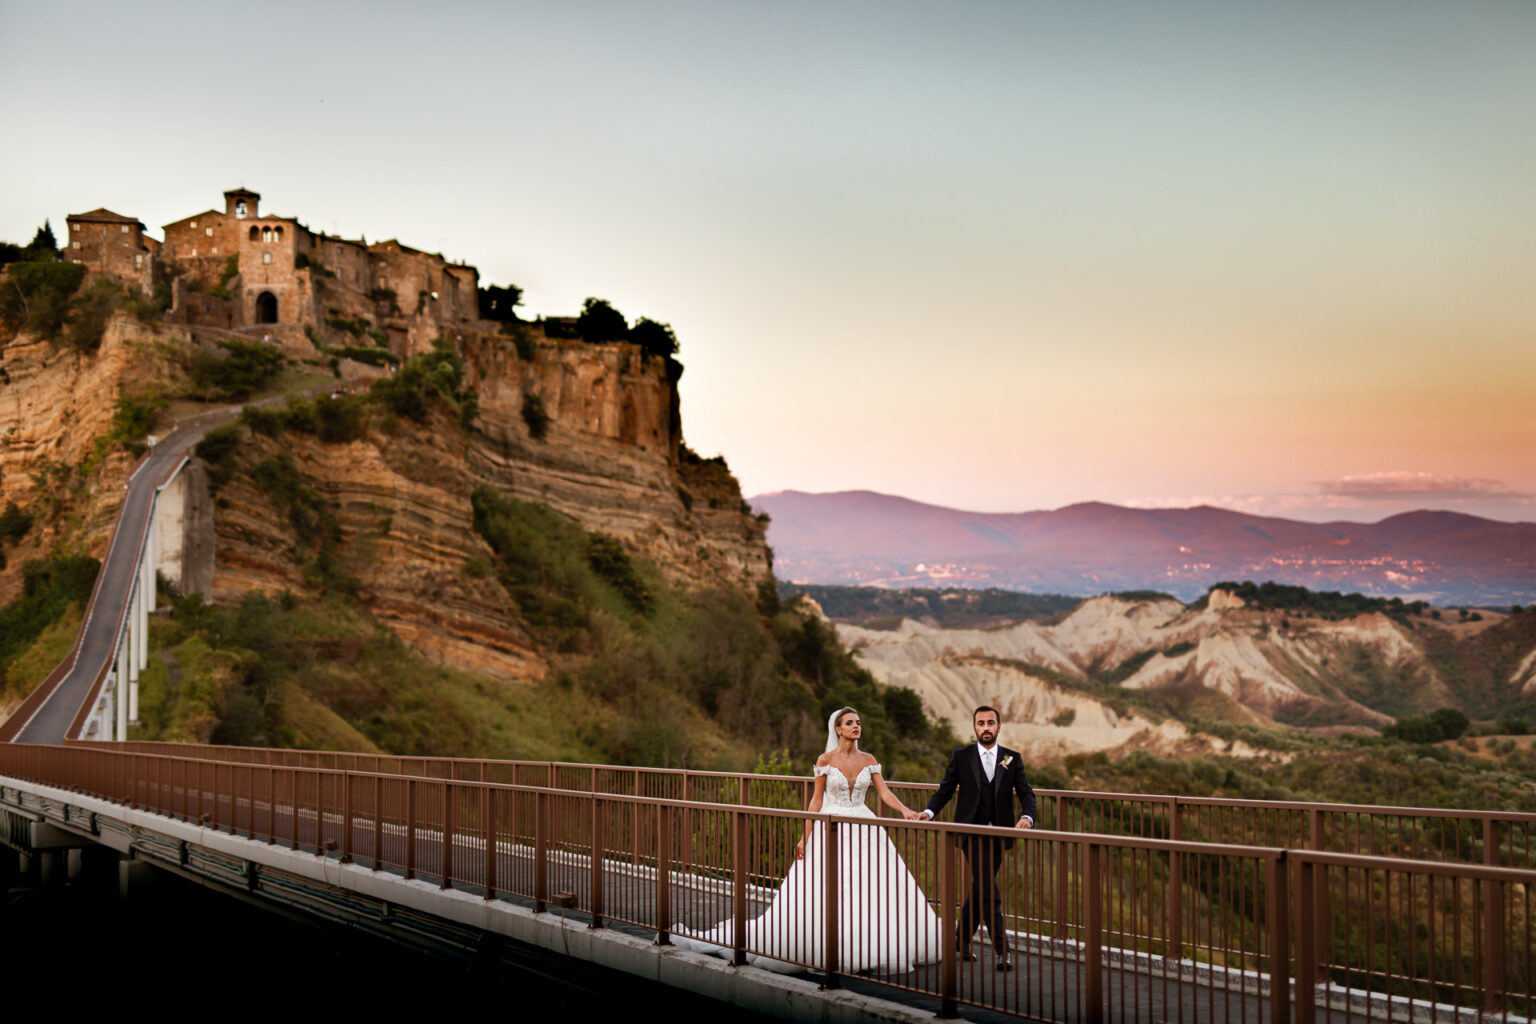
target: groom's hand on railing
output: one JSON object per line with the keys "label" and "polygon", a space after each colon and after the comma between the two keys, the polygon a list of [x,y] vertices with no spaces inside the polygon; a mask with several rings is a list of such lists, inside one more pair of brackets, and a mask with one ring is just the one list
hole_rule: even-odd
{"label": "groom's hand on railing", "polygon": [[1015,827],[1021,829],[1032,829],[1033,825],[1033,819],[1026,815],[1020,818]]}

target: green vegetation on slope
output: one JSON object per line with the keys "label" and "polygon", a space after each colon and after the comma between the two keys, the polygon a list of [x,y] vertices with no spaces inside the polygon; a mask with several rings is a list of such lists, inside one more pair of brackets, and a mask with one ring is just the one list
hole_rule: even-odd
{"label": "green vegetation on slope", "polygon": [[1424,601],[1405,602],[1400,598],[1378,598],[1355,593],[1345,594],[1335,591],[1313,591],[1304,587],[1268,582],[1257,584],[1251,581],[1238,582],[1226,581],[1213,584],[1206,594],[1191,604],[1190,608],[1204,608],[1209,598],[1209,592],[1219,589],[1227,591],[1244,601],[1247,606],[1257,609],[1289,611],[1334,620],[1370,613],[1382,613],[1403,622],[1410,615],[1422,614],[1428,606]]}
{"label": "green vegetation on slope", "polygon": [[0,608],[0,694],[7,698],[19,696],[41,679],[23,678],[22,672],[13,680],[10,672],[14,660],[56,622],[65,616],[74,603],[82,604],[88,599],[100,566],[97,560],[88,556],[58,556],[51,560],[29,560],[23,567],[23,596]]}
{"label": "green vegetation on slope", "polygon": [[1031,775],[1037,787],[1280,800],[1298,800],[1536,812],[1536,745],[1500,745],[1494,757],[1477,756],[1454,745],[1422,745],[1373,736],[1347,736],[1331,739],[1301,736],[1276,738],[1276,745],[1290,748],[1287,759],[1281,762],[1222,755],[1170,758],[1138,750],[1114,762],[1104,753],[1067,756],[1060,769],[1046,769]]}
{"label": "green vegetation on slope", "polygon": [[962,588],[892,590],[883,588],[780,583],[779,592],[784,601],[803,595],[815,600],[829,618],[877,629],[895,629],[903,618],[929,622],[941,628],[984,628],[1017,621],[1045,619],[1071,610],[1081,603],[1082,598],[1050,594],[1031,594],[993,588],[974,590]]}
{"label": "green vegetation on slope", "polygon": [[494,569],[530,629],[550,655],[557,678],[616,709],[615,730],[602,738],[606,759],[622,763],[689,764],[701,737],[691,734],[701,720],[726,732],[749,751],[788,749],[803,766],[820,751],[826,714],[847,703],[858,707],[891,776],[928,770],[952,738],[928,722],[915,693],[882,687],[841,648],[832,629],[817,618],[782,609],[770,589],[766,606],[758,607],[743,593],[729,589],[684,593],[668,585],[653,565],[630,556],[613,539],[590,533],[546,507],[507,498],[485,487],[473,493],[474,525],[496,554]]}

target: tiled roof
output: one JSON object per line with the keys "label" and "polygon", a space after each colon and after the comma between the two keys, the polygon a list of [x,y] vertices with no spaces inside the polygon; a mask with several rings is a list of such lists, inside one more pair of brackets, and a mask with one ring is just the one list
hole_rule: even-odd
{"label": "tiled roof", "polygon": [[99,208],[90,212],[79,214],[71,214],[66,217],[66,221],[103,222],[142,225],[136,218],[125,216],[103,208]]}

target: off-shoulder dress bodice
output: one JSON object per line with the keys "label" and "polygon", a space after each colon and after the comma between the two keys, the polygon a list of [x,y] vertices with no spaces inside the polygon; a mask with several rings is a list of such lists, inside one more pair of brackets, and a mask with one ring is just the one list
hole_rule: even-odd
{"label": "off-shoulder dress bodice", "polygon": [[865,800],[873,775],[882,771],[880,763],[873,763],[862,768],[851,782],[838,767],[830,765],[814,767],[815,776],[826,776],[827,780],[822,807],[823,812],[844,815],[859,815],[876,816],[866,805]]}

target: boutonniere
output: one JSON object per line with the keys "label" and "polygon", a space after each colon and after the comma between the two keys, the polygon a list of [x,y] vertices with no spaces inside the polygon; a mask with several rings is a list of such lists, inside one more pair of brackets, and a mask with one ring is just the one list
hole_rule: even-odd
{"label": "boutonniere", "polygon": [[1000,762],[1000,766],[1003,768],[1007,768],[1010,766],[1014,756],[1010,754],[1003,757]]}

